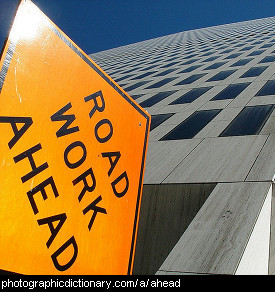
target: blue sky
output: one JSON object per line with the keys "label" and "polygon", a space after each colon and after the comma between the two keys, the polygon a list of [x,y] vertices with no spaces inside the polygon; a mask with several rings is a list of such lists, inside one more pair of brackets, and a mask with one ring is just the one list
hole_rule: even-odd
{"label": "blue sky", "polygon": [[[187,30],[195,29],[217,25],[261,18],[275,16],[275,0],[193,0],[189,1],[185,0],[32,0],[38,7],[82,49],[88,54],[132,43]],[[18,0],[0,0],[0,47],[2,47],[3,40],[9,29]]]}

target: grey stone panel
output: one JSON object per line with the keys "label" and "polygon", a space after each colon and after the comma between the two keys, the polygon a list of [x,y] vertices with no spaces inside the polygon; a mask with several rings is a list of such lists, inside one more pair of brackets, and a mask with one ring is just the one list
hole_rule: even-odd
{"label": "grey stone panel", "polygon": [[246,182],[244,183],[222,183],[217,185],[187,229],[159,269],[158,274],[169,272],[224,274],[234,274],[244,251],[260,212],[270,187],[271,183]]}
{"label": "grey stone panel", "polygon": [[148,148],[146,164],[145,169],[144,180],[144,184],[159,184],[167,178],[173,171],[182,160],[198,146],[202,139],[189,139],[191,140],[177,141],[148,142]]}
{"label": "grey stone panel", "polygon": [[[271,181],[274,177],[275,173],[275,136],[274,134],[269,136],[266,142],[263,146],[252,167],[246,179],[246,181],[263,181],[267,180]],[[273,124],[272,130],[274,131],[275,126],[274,121],[274,116],[271,116],[272,120],[271,120]],[[267,124],[266,127],[267,127],[271,126]],[[261,130],[265,132],[265,129]]]}
{"label": "grey stone panel", "polygon": [[169,184],[167,185],[145,185],[143,192],[141,206],[139,226],[137,236],[136,251],[133,270],[134,274],[155,274],[172,249],[188,226],[202,206],[216,185],[217,184]]}
{"label": "grey stone panel", "polygon": [[243,136],[211,138],[205,138],[186,158],[185,157],[163,182],[166,183],[189,183],[212,182],[233,182],[244,181],[268,137],[264,135],[257,136]]}

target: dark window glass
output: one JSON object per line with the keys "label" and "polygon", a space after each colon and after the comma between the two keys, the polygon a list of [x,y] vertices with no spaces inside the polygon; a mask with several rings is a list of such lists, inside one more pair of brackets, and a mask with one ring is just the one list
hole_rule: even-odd
{"label": "dark window glass", "polygon": [[266,44],[260,47],[261,48],[267,48],[273,46],[273,44]]}
{"label": "dark window glass", "polygon": [[147,72],[132,79],[141,79],[150,75],[156,73],[155,71],[153,72]]}
{"label": "dark window glass", "polygon": [[177,85],[191,84],[193,82],[197,80],[203,76],[207,74],[205,73],[206,74],[201,73],[203,74],[195,74],[191,76],[190,76],[176,84]]}
{"label": "dark window glass", "polygon": [[163,114],[151,115],[151,122],[150,131],[152,131],[154,129],[169,118],[173,115],[174,115],[173,113],[169,113],[167,114]]}
{"label": "dark window glass", "polygon": [[188,55],[182,59],[188,59],[193,57],[197,55],[198,54],[192,54]]}
{"label": "dark window glass", "polygon": [[169,69],[167,70],[166,70],[154,76],[164,76],[174,71],[174,69]]}
{"label": "dark window glass", "polygon": [[199,59],[192,59],[190,60],[189,60],[181,64],[182,65],[187,65],[195,62]]}
{"label": "dark window glass", "polygon": [[226,71],[222,71],[218,73],[212,77],[208,80],[206,81],[216,81],[223,80],[225,79],[236,71],[237,70],[228,70]]}
{"label": "dark window glass", "polygon": [[178,63],[179,62],[174,62],[170,63],[160,67],[161,68],[165,68],[170,67]]}
{"label": "dark window glass", "polygon": [[267,67],[268,66],[263,66],[261,67],[253,67],[251,68],[241,76],[240,77],[240,78],[251,77],[255,77],[260,75]]}
{"label": "dark window glass", "polygon": [[261,41],[257,41],[253,43],[252,44],[252,45],[261,44],[263,42]]}
{"label": "dark window glass", "polygon": [[123,80],[132,76],[133,75],[125,75],[119,78],[114,78],[115,81],[118,82]]}
{"label": "dark window glass", "polygon": [[232,99],[236,98],[250,83],[240,83],[238,84],[232,84],[228,86],[214,97],[212,100],[217,100]]}
{"label": "dark window glass", "polygon": [[210,89],[213,87],[202,87],[200,88],[195,88],[186,93],[174,101],[169,104],[171,105],[176,104],[180,104],[189,103],[195,100]]}
{"label": "dark window glass", "polygon": [[240,51],[244,51],[249,50],[253,48],[253,46],[248,46],[250,47],[245,47],[241,49],[240,50]]}
{"label": "dark window glass", "polygon": [[159,141],[170,140],[188,139],[192,138],[208,124],[221,110],[206,110],[204,111],[198,111],[194,113],[162,138]]}
{"label": "dark window glass", "polygon": [[234,53],[236,54],[232,54],[226,57],[225,59],[230,59],[235,58],[241,55],[240,53]]}
{"label": "dark window glass", "polygon": [[212,52],[208,52],[202,55],[203,56],[208,56],[214,53]]}
{"label": "dark window glass", "polygon": [[273,61],[275,61],[275,56],[266,56],[266,57],[262,59],[259,63],[275,62]]}
{"label": "dark window glass", "polygon": [[[243,43],[238,43],[240,44],[235,45],[235,47],[240,47],[244,45]],[[234,44],[238,42],[235,42],[237,41],[233,42],[230,44]]]}
{"label": "dark window glass", "polygon": [[130,86],[126,88],[125,87],[125,91],[130,91],[139,87],[149,82],[150,81],[143,81],[139,82]]}
{"label": "dark window glass", "polygon": [[219,57],[221,56],[214,56],[212,57],[211,57],[205,60],[203,60],[203,62],[207,62],[212,61],[218,58]]}
{"label": "dark window glass", "polygon": [[272,112],[275,105],[263,105],[261,106],[253,106],[245,107],[238,115],[220,135],[222,137],[231,136],[254,135],[259,133]]}
{"label": "dark window glass", "polygon": [[133,68],[127,71],[121,72],[124,74],[126,74],[137,70],[139,68]]}
{"label": "dark window glass", "polygon": [[149,98],[140,103],[140,106],[145,107],[150,107],[154,105],[162,100],[166,98],[172,94],[176,92],[177,91],[167,91],[165,92],[160,92]]}
{"label": "dark window glass", "polygon": [[170,78],[166,78],[160,81],[157,81],[159,82],[153,84],[148,87],[147,88],[147,89],[154,88],[158,88],[174,80],[175,78],[176,80],[176,77],[172,77]]}
{"label": "dark window glass", "polygon": [[253,59],[251,58],[247,59],[245,59],[239,60],[230,66],[242,66],[248,63]]}
{"label": "dark window glass", "polygon": [[142,71],[146,71],[156,67],[157,66],[154,65],[144,68],[139,69]]}
{"label": "dark window glass", "polygon": [[[159,58],[157,58],[157,59],[150,62],[145,65],[149,65],[157,63],[159,60]],[[140,63],[139,62],[139,64],[140,64]]]}
{"label": "dark window glass", "polygon": [[201,66],[199,65],[196,65],[189,67],[177,73],[187,73],[192,71],[198,68],[199,67]]}
{"label": "dark window glass", "polygon": [[167,59],[164,61],[169,62],[175,60],[177,57],[175,55],[174,57]]}
{"label": "dark window glass", "polygon": [[205,52],[210,50],[212,48],[206,48],[202,50],[201,51],[201,52]]}
{"label": "dark window glass", "polygon": [[224,54],[231,52],[232,50],[233,49],[228,49],[226,50],[225,50],[219,53]]}
{"label": "dark window glass", "polygon": [[204,69],[205,70],[217,69],[218,68],[226,63],[227,62],[219,62],[215,63]]}
{"label": "dark window glass", "polygon": [[266,83],[259,91],[256,95],[257,96],[274,95],[275,95],[275,80],[270,80],[266,82]]}
{"label": "dark window glass", "polygon": [[256,50],[258,51],[254,51],[247,56],[252,56],[259,55],[265,51],[263,50]]}

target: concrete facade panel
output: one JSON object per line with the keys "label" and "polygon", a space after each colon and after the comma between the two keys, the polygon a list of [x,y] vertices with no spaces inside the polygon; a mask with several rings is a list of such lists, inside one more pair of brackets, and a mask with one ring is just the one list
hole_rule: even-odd
{"label": "concrete facade panel", "polygon": [[194,183],[205,182],[225,182],[244,181],[262,148],[268,136],[262,135],[260,136],[232,137],[206,138],[185,158],[178,165],[164,181],[166,183],[185,183],[190,182]]}
{"label": "concrete facade panel", "polygon": [[247,244],[271,185],[270,183],[226,183],[217,185],[176,245],[159,269],[157,273],[159,275],[166,272],[199,273],[214,274],[234,274]]}

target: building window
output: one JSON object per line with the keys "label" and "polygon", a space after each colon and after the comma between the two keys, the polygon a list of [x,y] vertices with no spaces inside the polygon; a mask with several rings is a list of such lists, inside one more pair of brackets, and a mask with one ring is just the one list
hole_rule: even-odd
{"label": "building window", "polygon": [[275,56],[266,56],[266,57],[262,59],[259,63],[275,62],[273,61],[275,61]]}
{"label": "building window", "polygon": [[205,70],[217,69],[218,68],[225,64],[227,62],[219,62],[215,63],[204,69]]}
{"label": "building window", "polygon": [[259,55],[265,51],[263,50],[256,50],[258,51],[254,51],[247,56],[254,56]]}
{"label": "building window", "polygon": [[228,86],[223,90],[219,93],[213,98],[210,100],[217,100],[232,99],[236,98],[250,83],[240,83],[238,84],[232,84]]}
{"label": "building window", "polygon": [[147,72],[143,74],[133,78],[134,79],[141,79],[150,75],[156,73],[156,71],[152,72]]}
{"label": "building window", "polygon": [[275,95],[275,80],[270,80],[266,82],[264,86],[260,89],[256,95],[257,96],[274,95]]}
{"label": "building window", "polygon": [[161,68],[165,68],[170,67],[178,63],[179,62],[171,62],[173,63],[169,63],[165,65],[160,67]]}
{"label": "building window", "polygon": [[169,70],[164,70],[166,71],[161,72],[158,74],[153,77],[164,76],[174,71],[174,69],[167,69]]}
{"label": "building window", "polygon": [[204,62],[209,62],[214,60],[220,57],[221,56],[213,56],[205,60],[202,61]]}
{"label": "building window", "polygon": [[220,137],[234,136],[253,135],[257,135],[261,130],[264,125],[272,112],[274,108],[274,105],[263,105],[259,106],[249,106],[244,108],[238,115],[220,135]]}
{"label": "building window", "polygon": [[219,53],[224,54],[231,52],[233,50],[231,49],[226,49],[228,50],[223,50],[225,51]]}
{"label": "building window", "polygon": [[208,56],[214,53],[212,52],[208,52],[202,55],[203,56]]}
{"label": "building window", "polygon": [[182,59],[187,59],[191,58],[195,56],[197,56],[197,54],[192,54],[188,55]]}
{"label": "building window", "polygon": [[196,65],[189,67],[177,73],[187,73],[192,71],[200,67],[202,65]]}
{"label": "building window", "polygon": [[172,77],[170,78],[166,78],[153,84],[148,87],[146,87],[146,89],[157,88],[158,88],[174,80],[175,78],[176,80],[176,77]]}
{"label": "building window", "polygon": [[207,74],[205,73],[201,73],[203,74],[195,74],[191,76],[190,76],[176,84],[174,85],[179,85],[190,84],[195,81],[204,76],[205,75]]}
{"label": "building window", "polygon": [[251,77],[255,77],[260,75],[267,67],[268,66],[263,66],[261,67],[253,67],[251,68],[241,76],[240,77],[240,78]]}
{"label": "building window", "polygon": [[120,73],[126,74],[137,70],[139,68],[133,68],[131,69]]}
{"label": "building window", "polygon": [[241,49],[240,50],[240,51],[244,51],[249,50],[253,48],[253,46],[248,46],[250,47],[245,47]]}
{"label": "building window", "polygon": [[199,60],[200,59],[193,59],[189,60],[181,64],[182,65],[187,65],[195,62]]}
{"label": "building window", "polygon": [[150,131],[151,131],[157,127],[169,118],[175,114],[173,113],[169,113],[167,114],[163,114],[151,115],[151,122]]}
{"label": "building window", "polygon": [[119,78],[112,78],[117,82],[119,82],[125,79],[134,76],[132,74],[130,75],[125,75]]}
{"label": "building window", "polygon": [[184,121],[177,126],[171,131],[159,140],[161,141],[170,140],[191,139],[206,126],[221,110],[206,110],[204,111],[198,111],[194,113]]}
{"label": "building window", "polygon": [[130,91],[135,89],[149,82],[150,81],[141,81],[137,83],[130,86],[126,88],[125,87],[125,91]]}
{"label": "building window", "polygon": [[260,47],[261,48],[267,48],[273,46],[272,42],[271,44],[266,44]]}
{"label": "building window", "polygon": [[191,102],[195,100],[203,94],[207,92],[208,90],[212,88],[213,87],[202,87],[200,88],[195,88],[186,93],[174,101],[170,103],[170,105],[177,104],[191,103]]}
{"label": "building window", "polygon": [[237,70],[225,70],[227,71],[222,71],[218,73],[209,79],[208,78],[207,82],[210,81],[217,81],[226,79],[228,77],[236,71]]}
{"label": "building window", "polygon": [[226,57],[225,59],[232,59],[237,57],[241,55],[240,53],[234,53],[236,54],[232,54]]}
{"label": "building window", "polygon": [[144,68],[139,69],[142,71],[144,71],[150,70],[157,67],[154,65]]}
{"label": "building window", "polygon": [[251,58],[247,59],[245,59],[239,60],[233,64],[232,63],[231,67],[234,66],[241,66],[245,65],[251,61],[253,59]]}
{"label": "building window", "polygon": [[166,98],[172,94],[176,92],[177,91],[168,91],[164,92],[160,92],[149,98],[140,103],[140,106],[145,107],[150,107],[161,101]]}

